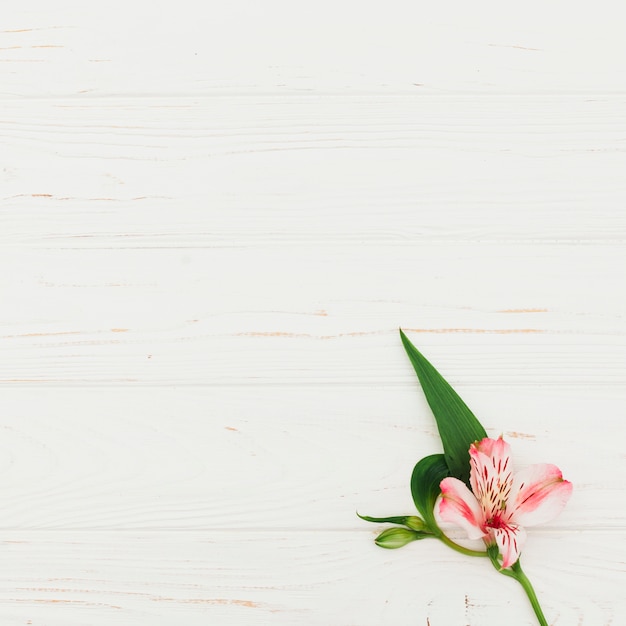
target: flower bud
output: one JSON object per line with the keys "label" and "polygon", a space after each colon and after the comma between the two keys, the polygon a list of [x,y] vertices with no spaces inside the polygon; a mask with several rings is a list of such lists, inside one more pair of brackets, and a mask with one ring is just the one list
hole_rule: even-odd
{"label": "flower bud", "polygon": [[404,521],[404,524],[409,528],[416,531],[428,531],[427,527],[424,521],[420,517],[416,516],[407,516]]}
{"label": "flower bud", "polygon": [[391,528],[384,531],[375,539],[375,543],[382,548],[391,549],[397,549],[413,541],[421,538],[422,534],[418,532],[404,528]]}

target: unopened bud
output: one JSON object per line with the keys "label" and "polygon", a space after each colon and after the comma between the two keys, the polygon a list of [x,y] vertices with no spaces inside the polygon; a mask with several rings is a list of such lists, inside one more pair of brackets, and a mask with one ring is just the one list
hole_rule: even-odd
{"label": "unopened bud", "polygon": [[375,539],[375,543],[382,548],[391,549],[396,549],[402,547],[407,544],[422,537],[422,534],[415,531],[404,528],[391,528],[384,531]]}
{"label": "unopened bud", "polygon": [[405,519],[404,524],[409,528],[416,531],[423,531],[428,529],[425,523],[420,517],[416,516],[407,516]]}

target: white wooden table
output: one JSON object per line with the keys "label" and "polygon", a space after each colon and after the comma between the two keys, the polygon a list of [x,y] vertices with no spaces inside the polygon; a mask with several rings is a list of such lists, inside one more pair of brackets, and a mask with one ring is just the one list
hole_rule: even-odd
{"label": "white wooden table", "polygon": [[560,519],[530,532],[523,559],[551,625],[619,626],[626,623],[625,419],[626,391],[626,86],[624,25],[616,3],[529,2],[506,9],[501,3],[331,2],[126,2],[90,3],[32,0],[4,7],[0,27],[0,626],[183,625],[386,626],[535,625],[521,588],[492,569],[428,540],[389,552],[372,543],[380,528],[357,520],[355,510],[375,516],[414,512],[408,482],[415,461],[441,449],[434,422],[398,337],[399,325],[450,381],[493,435],[505,434],[519,464],[555,462],[576,489]]}

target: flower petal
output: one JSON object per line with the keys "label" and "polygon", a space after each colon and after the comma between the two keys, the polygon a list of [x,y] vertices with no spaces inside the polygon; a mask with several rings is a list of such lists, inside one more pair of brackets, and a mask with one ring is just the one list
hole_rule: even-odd
{"label": "flower petal", "polygon": [[439,513],[442,520],[457,525],[464,529],[470,539],[478,539],[485,536],[483,513],[476,498],[463,482],[453,477],[448,477],[441,481],[440,485],[442,496],[439,506]]}
{"label": "flower petal", "polygon": [[518,524],[529,526],[545,523],[555,518],[565,506],[572,492],[572,484],[562,478],[562,474],[558,467],[548,464],[538,464],[529,467],[516,473],[507,506],[507,511],[511,520]]}
{"label": "flower petal", "polygon": [[509,524],[498,528],[492,529],[493,536],[499,549],[500,553],[503,557],[502,568],[507,568],[514,564],[518,559],[526,539],[526,533],[524,529],[516,524]]}
{"label": "flower petal", "polygon": [[489,457],[497,457],[510,456],[510,445],[503,440],[502,435],[497,439],[485,438],[471,445],[479,452],[484,454]]}
{"label": "flower petal", "polygon": [[471,465],[470,482],[472,489],[484,512],[486,519],[492,518],[502,511],[508,498],[513,479],[512,464],[510,453],[510,446],[500,436],[497,440],[486,438],[470,446],[469,452]]}

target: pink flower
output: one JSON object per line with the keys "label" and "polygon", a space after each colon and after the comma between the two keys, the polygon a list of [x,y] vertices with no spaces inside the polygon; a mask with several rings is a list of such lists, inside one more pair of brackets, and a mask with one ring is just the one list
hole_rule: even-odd
{"label": "pink flower", "polygon": [[537,464],[514,474],[510,454],[510,447],[501,437],[497,440],[486,438],[471,445],[469,450],[471,467],[470,476],[471,491],[462,481],[451,477],[445,478],[440,484],[442,495],[438,509],[442,520],[458,525],[464,529],[470,539],[483,538],[487,545],[496,544],[503,559],[502,568],[510,567],[517,561],[526,537],[524,526],[532,526],[550,521],[561,512],[572,492],[572,484],[562,478],[562,473],[555,465]]}

